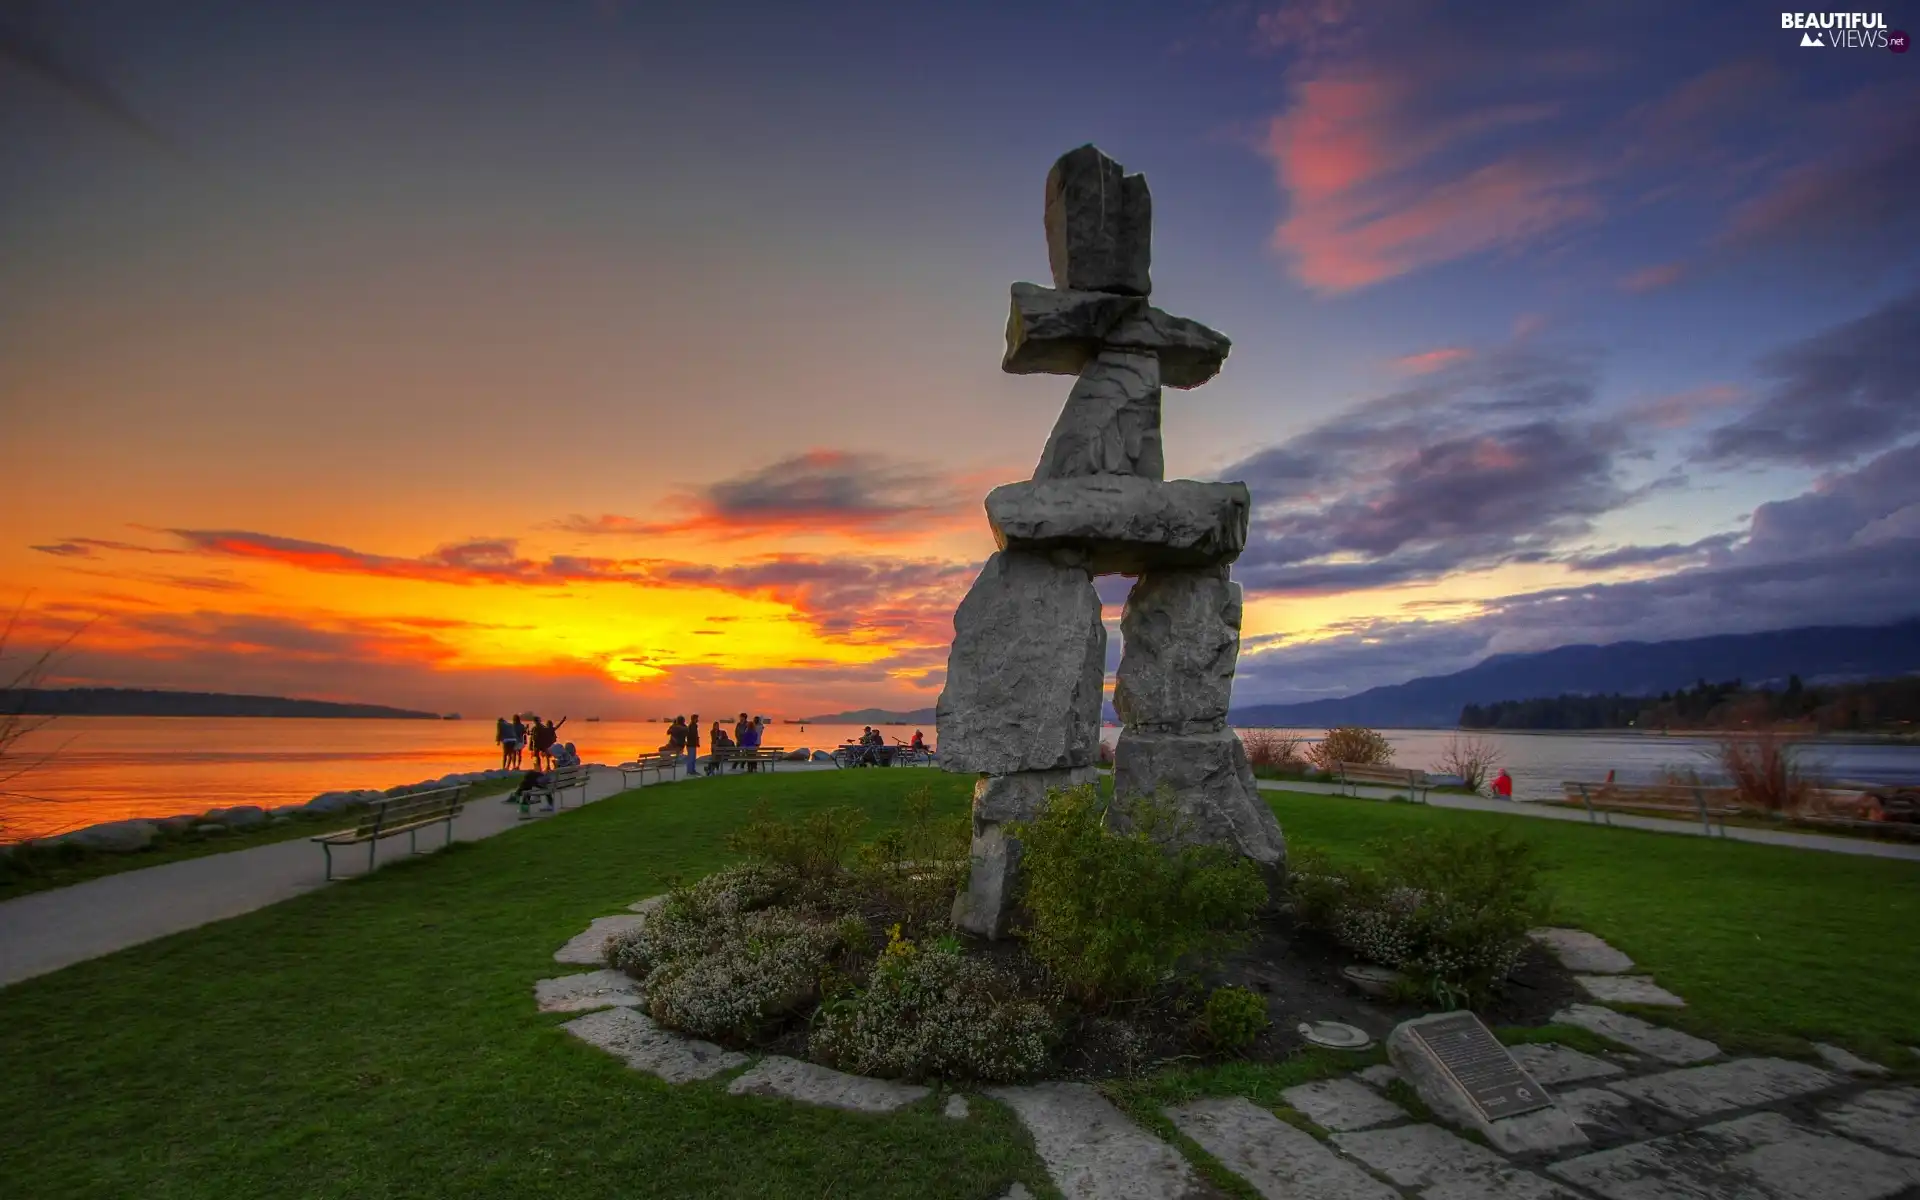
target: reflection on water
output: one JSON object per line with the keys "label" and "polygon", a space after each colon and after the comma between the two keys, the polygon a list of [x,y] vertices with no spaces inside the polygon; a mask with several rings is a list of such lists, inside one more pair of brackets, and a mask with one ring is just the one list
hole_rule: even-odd
{"label": "reflection on water", "polygon": [[[42,766],[6,786],[37,799],[0,798],[8,838],[40,836],[110,819],[166,815],[246,803],[268,805],[302,802],[323,791],[387,786],[500,765],[491,720],[429,721],[224,718],[74,718],[59,719],[20,744],[22,757],[45,756]],[[1577,735],[1484,733],[1515,780],[1516,797],[1527,801],[1556,797],[1562,780],[1598,780],[1612,769],[1623,782],[1651,782],[1669,768],[1712,774],[1708,739],[1620,734]],[[1871,782],[1920,781],[1920,747],[1823,743],[1802,747],[1808,765],[1824,777]],[[666,740],[666,727],[657,723],[572,720],[561,731],[588,762],[614,763],[656,749]],[[859,737],[859,725],[769,726],[766,745],[829,749]],[[1437,768],[1452,731],[1385,731],[1402,766]],[[915,726],[882,727],[890,741],[907,741]],[[1102,735],[1110,744],[1120,732],[1109,726]],[[1288,730],[1311,739],[1322,730]],[[932,741],[932,724],[921,727]]]}

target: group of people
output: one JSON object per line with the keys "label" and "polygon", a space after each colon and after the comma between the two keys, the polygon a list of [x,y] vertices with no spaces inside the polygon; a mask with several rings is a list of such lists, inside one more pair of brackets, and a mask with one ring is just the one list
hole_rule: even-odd
{"label": "group of people", "polygon": [[[866,726],[857,742],[851,744],[859,747],[859,753],[851,756],[853,766],[881,766],[887,764],[879,752],[885,749],[886,738],[877,728]],[[923,754],[928,751],[923,732],[916,729],[906,747],[908,751],[915,754]]]}
{"label": "group of people", "polygon": [[[706,738],[711,752],[704,773],[710,776],[717,774],[728,753],[735,750],[756,750],[761,748],[766,721],[763,717],[751,717],[745,712],[741,712],[730,735],[718,720],[713,721]],[[701,739],[700,714],[694,713],[691,718],[676,716],[669,727],[667,742],[660,747],[659,752],[677,758],[684,756],[686,763],[686,777],[693,777],[699,766]],[[745,764],[748,771],[757,770],[758,762],[750,761]]]}
{"label": "group of people", "polygon": [[[519,769],[522,765],[523,753],[530,743],[534,753],[534,767],[536,771],[556,765],[553,761],[558,740],[558,729],[568,721],[564,715],[558,722],[550,721],[542,722],[535,716],[530,726],[523,718],[522,714],[515,713],[511,720],[505,717],[496,717],[496,742],[501,746],[501,769]],[[567,743],[566,750],[573,751],[572,743]]]}

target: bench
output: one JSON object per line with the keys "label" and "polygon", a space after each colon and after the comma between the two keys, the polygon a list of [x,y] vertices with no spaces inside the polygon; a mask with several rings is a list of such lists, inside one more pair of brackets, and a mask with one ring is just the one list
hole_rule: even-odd
{"label": "bench", "polygon": [[419,828],[442,822],[446,827],[446,844],[451,844],[451,822],[462,810],[471,785],[461,785],[405,794],[371,802],[354,828],[309,839],[322,845],[326,858],[325,878],[331,881],[331,851],[334,847],[364,843],[368,845],[368,871],[374,870],[378,840],[404,833],[409,836],[410,853],[418,853],[416,836]]}
{"label": "bench", "polygon": [[782,760],[787,751],[779,747],[760,747],[742,748],[736,747],[724,753],[720,759],[723,765],[730,764],[739,769],[757,769],[760,764],[765,764],[769,771],[775,770],[775,764]]}
{"label": "bench", "polygon": [[1351,795],[1358,797],[1359,785],[1372,785],[1406,789],[1412,799],[1424,803],[1427,792],[1432,786],[1428,773],[1420,770],[1384,765],[1336,762],[1334,773],[1336,779],[1343,789],[1352,788]]}
{"label": "bench", "polygon": [[1710,836],[1713,829],[1711,817],[1722,817],[1721,836],[1725,836],[1724,817],[1739,814],[1739,809],[1732,803],[1733,789],[1693,784],[1666,784],[1636,785],[1602,782],[1562,781],[1563,793],[1569,803],[1577,800],[1587,809],[1591,822],[1599,823],[1604,814],[1609,825],[1612,810],[1635,810],[1698,818]]}
{"label": "bench", "polygon": [[623,788],[632,786],[629,777],[638,774],[644,784],[646,772],[654,772],[657,781],[662,780],[671,772],[684,765],[686,757],[661,753],[639,757],[635,761],[619,764],[615,769],[621,772],[623,780]]}
{"label": "bench", "polygon": [[546,773],[546,782],[527,789],[524,793],[516,793],[521,801],[523,808],[532,797],[543,797],[556,808],[565,807],[561,798],[566,792],[579,789],[581,804],[585,804],[585,792],[591,777],[590,768],[582,765],[557,770]]}

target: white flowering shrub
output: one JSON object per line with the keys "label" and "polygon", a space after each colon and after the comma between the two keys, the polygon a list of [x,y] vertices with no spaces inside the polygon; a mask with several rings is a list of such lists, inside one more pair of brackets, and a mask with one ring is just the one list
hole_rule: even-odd
{"label": "white flowering shrub", "polygon": [[721,870],[669,894],[667,902],[640,928],[611,936],[606,944],[606,960],[613,967],[642,980],[664,962],[704,952],[729,935],[728,918],[767,907],[786,896],[796,882],[789,872],[763,863],[749,862]]}
{"label": "white flowering shrub", "polygon": [[897,925],[892,939],[876,963],[864,989],[828,1001],[819,1012],[809,1043],[814,1057],[850,1072],[886,1077],[967,1079],[990,1082],[1016,1081],[1041,1073],[1048,1064],[1056,1023],[1045,1004],[1020,997],[1014,979],[985,961],[963,957],[953,942],[937,943],[924,949],[900,937]]}
{"label": "white flowering shrub", "polygon": [[1498,989],[1526,951],[1526,932],[1545,921],[1549,903],[1532,845],[1497,833],[1477,838],[1445,833],[1376,846],[1377,863],[1335,868],[1313,847],[1294,847],[1289,887],[1298,920],[1329,935],[1361,958],[1403,971],[1424,995],[1444,1005],[1484,1003]]}
{"label": "white flowering shrub", "polygon": [[658,962],[643,980],[647,1012],[665,1025],[701,1037],[734,1042],[748,1040],[815,999],[822,974],[843,936],[836,924],[785,908],[716,917],[706,946]]}

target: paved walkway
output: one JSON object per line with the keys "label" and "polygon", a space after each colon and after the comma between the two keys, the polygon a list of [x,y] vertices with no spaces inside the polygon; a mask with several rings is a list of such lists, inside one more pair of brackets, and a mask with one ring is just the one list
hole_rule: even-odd
{"label": "paved walkway", "polygon": [[[238,915],[326,886],[323,852],[304,836],[243,850],[200,857],[112,875],[0,902],[0,987],[151,940]],[[479,840],[520,826],[516,807],[487,796],[470,804],[454,822],[453,836],[458,842]],[[595,768],[585,797],[590,803],[624,791],[621,774],[609,768]],[[334,851],[337,876],[366,870],[365,847]],[[377,843],[376,862],[383,864],[409,856],[407,838],[393,837]],[[420,833],[422,848],[445,836],[437,827]],[[822,769],[811,764],[789,764],[780,770]]]}
{"label": "paved walkway", "polygon": [[[1920,845],[1728,825],[1723,828],[1716,823],[1713,834],[1732,840],[1852,855],[1920,861]],[[1433,807],[1480,811],[1542,819],[1590,823],[1590,817],[1583,811],[1543,804],[1503,801],[1450,793],[1430,792],[1427,801]],[[1698,821],[1683,821],[1616,813],[1602,815],[1602,822],[1612,826],[1702,837],[1706,832]],[[1260,789],[1337,795],[1344,793],[1338,784],[1259,779]],[[1364,799],[1386,800],[1405,791],[1363,785],[1357,788]]]}

